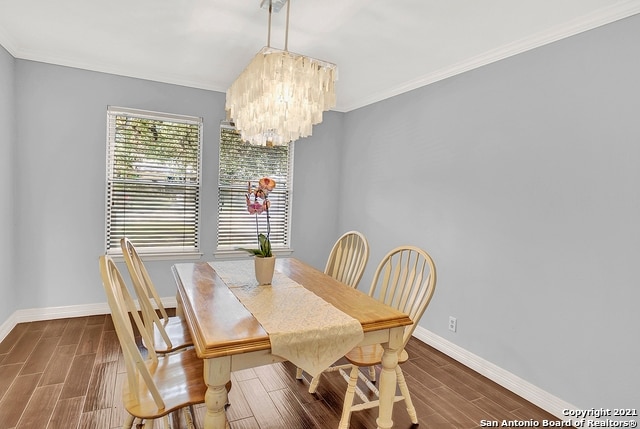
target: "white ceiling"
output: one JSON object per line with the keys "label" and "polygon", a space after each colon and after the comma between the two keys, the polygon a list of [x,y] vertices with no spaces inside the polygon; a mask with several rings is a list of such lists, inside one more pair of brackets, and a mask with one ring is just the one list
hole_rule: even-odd
{"label": "white ceiling", "polygon": [[[640,12],[640,0],[292,0],[288,50],[338,64],[337,111],[348,111],[518,53]],[[258,51],[266,44],[268,12],[260,7],[260,0],[0,0],[0,42],[14,57],[224,92]],[[284,46],[285,8],[273,16],[271,45],[282,50]]]}

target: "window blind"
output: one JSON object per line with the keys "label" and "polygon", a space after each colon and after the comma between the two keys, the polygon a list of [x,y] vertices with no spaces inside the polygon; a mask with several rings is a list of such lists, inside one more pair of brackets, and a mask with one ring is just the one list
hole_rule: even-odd
{"label": "window blind", "polygon": [[121,108],[108,107],[107,123],[106,248],[107,254],[120,253],[120,239],[127,235],[140,252],[177,253],[188,253],[197,252],[199,248],[199,220],[202,134],[202,119],[200,118]]}
{"label": "window blind", "polygon": [[[290,214],[293,162],[293,145],[268,147],[251,145],[242,141],[238,132],[230,126],[222,125],[221,130],[219,157],[218,211],[218,235],[217,246],[218,250],[233,250],[239,247],[257,248],[258,244],[256,226],[256,216],[248,213],[245,196],[250,182],[255,186],[260,178],[269,177],[276,181],[276,187],[269,195],[270,205],[270,239],[273,249],[289,248]],[[259,233],[267,233],[266,213],[257,216]]]}

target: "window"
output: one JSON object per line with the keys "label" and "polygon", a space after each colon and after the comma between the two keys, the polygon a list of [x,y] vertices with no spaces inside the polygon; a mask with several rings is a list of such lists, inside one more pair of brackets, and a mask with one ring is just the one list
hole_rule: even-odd
{"label": "window", "polygon": [[109,107],[107,114],[106,229],[106,250],[108,254],[120,254],[120,239],[126,235],[141,253],[192,254],[199,252],[199,222],[202,132],[202,119],[198,118],[114,107]]}
{"label": "window", "polygon": [[[277,146],[272,147],[251,145],[242,141],[238,132],[231,126],[223,124],[221,130],[219,157],[218,212],[218,234],[217,251],[234,250],[238,247],[257,247],[256,220],[247,210],[245,197],[249,181],[255,184],[261,177],[270,177],[276,181],[276,188],[268,195],[271,202],[270,214],[271,224],[270,240],[274,251],[290,249],[289,235],[293,161],[293,145]],[[265,232],[266,215],[258,215],[261,232]]]}

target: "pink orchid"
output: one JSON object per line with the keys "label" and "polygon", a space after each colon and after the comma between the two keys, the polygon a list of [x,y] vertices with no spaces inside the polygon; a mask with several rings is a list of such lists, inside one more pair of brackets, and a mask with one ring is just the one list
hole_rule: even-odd
{"label": "pink orchid", "polygon": [[258,202],[256,202],[248,204],[247,208],[250,214],[261,214],[263,211],[263,205]]}
{"label": "pink orchid", "polygon": [[247,209],[250,214],[261,214],[263,211],[263,204],[257,201],[252,202],[249,195],[246,195],[246,199]]}
{"label": "pink orchid", "polygon": [[[271,248],[271,244],[269,240],[270,232],[270,218],[269,211],[271,203],[268,198],[268,194],[276,187],[276,182],[268,177],[264,177],[259,180],[257,188],[253,189],[250,182],[248,182],[247,194],[245,195],[246,199],[247,209],[249,213],[256,216],[256,233],[258,237],[259,249],[242,249],[252,254],[267,257],[272,256]],[[266,213],[266,219],[267,231],[266,235],[259,232],[257,214]]]}

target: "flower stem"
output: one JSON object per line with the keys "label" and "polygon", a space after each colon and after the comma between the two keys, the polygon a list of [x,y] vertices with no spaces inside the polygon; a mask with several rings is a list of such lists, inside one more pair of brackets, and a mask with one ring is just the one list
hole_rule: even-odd
{"label": "flower stem", "polygon": [[270,237],[270,216],[269,211],[270,210],[266,209],[267,228],[267,239],[271,238]]}
{"label": "flower stem", "polygon": [[258,217],[257,213],[256,212],[255,217],[256,233],[256,237],[258,241],[258,245],[260,245],[259,234]]}

